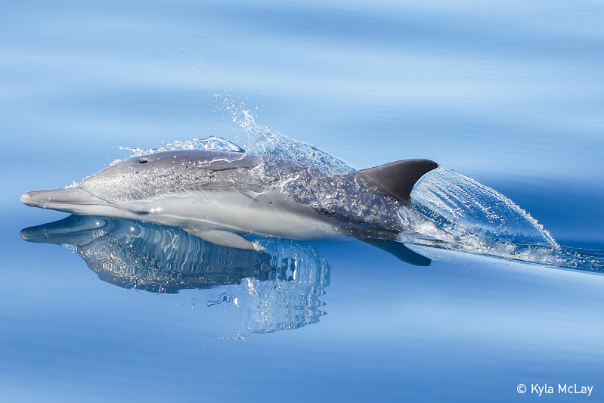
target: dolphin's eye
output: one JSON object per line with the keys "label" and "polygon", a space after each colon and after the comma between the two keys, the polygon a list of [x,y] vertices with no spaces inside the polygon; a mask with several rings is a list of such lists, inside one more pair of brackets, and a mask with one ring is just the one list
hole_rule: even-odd
{"label": "dolphin's eye", "polygon": [[140,159],[139,162],[141,164],[147,163],[149,161],[146,159]]}

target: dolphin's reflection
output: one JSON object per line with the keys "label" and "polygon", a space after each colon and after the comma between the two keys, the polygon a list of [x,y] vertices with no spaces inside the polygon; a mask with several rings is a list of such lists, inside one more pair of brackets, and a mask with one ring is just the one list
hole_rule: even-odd
{"label": "dolphin's reflection", "polygon": [[318,309],[322,304],[318,299],[329,284],[329,267],[326,261],[311,248],[287,241],[267,240],[261,242],[265,249],[261,252],[223,247],[201,240],[180,229],[136,221],[75,215],[58,221],[21,230],[21,237],[29,242],[58,244],[70,246],[103,281],[122,287],[162,293],[174,293],[186,289],[206,289],[203,299],[209,304],[229,302],[240,307],[245,304],[248,313],[244,319],[246,328],[252,333],[264,333],[284,329],[291,329],[317,322],[323,313]]}

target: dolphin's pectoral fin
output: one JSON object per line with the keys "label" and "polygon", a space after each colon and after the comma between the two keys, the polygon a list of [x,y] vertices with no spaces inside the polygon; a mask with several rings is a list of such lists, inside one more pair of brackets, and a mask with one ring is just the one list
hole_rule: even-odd
{"label": "dolphin's pectoral fin", "polygon": [[415,266],[430,266],[432,262],[430,259],[413,251],[400,242],[392,241],[364,240],[363,241],[389,253],[402,261]]}
{"label": "dolphin's pectoral fin", "polygon": [[249,250],[258,250],[253,243],[240,235],[232,232],[220,230],[207,230],[192,228],[182,228],[187,232],[201,239],[214,244],[227,247]]}

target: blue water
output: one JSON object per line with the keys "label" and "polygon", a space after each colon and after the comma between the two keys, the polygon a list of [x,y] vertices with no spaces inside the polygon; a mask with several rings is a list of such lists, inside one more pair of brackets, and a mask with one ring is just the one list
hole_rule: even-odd
{"label": "blue water", "polygon": [[[0,302],[0,401],[502,401],[537,398],[530,385],[553,385],[556,393],[541,398],[567,401],[586,397],[558,393],[558,384],[594,387],[590,399],[602,400],[604,277],[589,270],[567,270],[549,265],[421,246],[434,262],[428,267],[409,266],[390,254],[359,241],[266,244],[271,255],[227,271],[224,263],[249,259],[203,248],[206,264],[180,263],[182,249],[169,250],[176,268],[217,267],[227,273],[202,274],[204,285],[160,271],[130,274],[129,283],[104,274],[76,248],[22,241],[20,230],[65,218],[66,214],[24,207],[18,197],[29,190],[61,187],[99,170],[124,154],[118,147],[153,148],[170,142],[217,135],[245,145],[247,138],[232,121],[234,111],[250,110],[258,123],[315,146],[359,169],[405,158],[428,158],[498,191],[531,214],[562,247],[600,258],[604,253],[603,117],[604,5],[593,1],[513,2],[287,2],[180,2],[24,2],[5,4],[0,15],[0,138],[2,227],[0,231],[2,292]],[[107,262],[119,255],[128,239],[117,224]],[[169,230],[150,226],[142,232],[170,237]],[[164,260],[147,254],[156,269]],[[517,393],[518,384],[528,385],[526,394]]]}

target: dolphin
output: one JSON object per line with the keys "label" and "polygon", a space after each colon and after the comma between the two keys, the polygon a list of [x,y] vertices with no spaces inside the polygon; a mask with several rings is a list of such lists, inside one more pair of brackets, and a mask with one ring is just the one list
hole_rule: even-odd
{"label": "dolphin", "polygon": [[[74,185],[65,188],[27,192],[21,196],[21,201],[28,206],[51,209],[78,215],[86,215],[137,220],[180,228],[208,242],[233,248],[254,250],[258,246],[245,237],[250,235],[298,240],[321,239],[344,235],[368,241],[391,252],[392,247],[381,243],[395,240],[400,232],[411,230],[400,221],[400,209],[411,209],[411,192],[415,183],[425,174],[438,167],[438,163],[425,159],[409,159],[342,174],[330,174],[311,167],[301,167],[293,161],[267,158],[242,151],[175,150],[131,157],[108,167]],[[400,259],[406,260],[405,255],[413,253],[404,249]]]}

